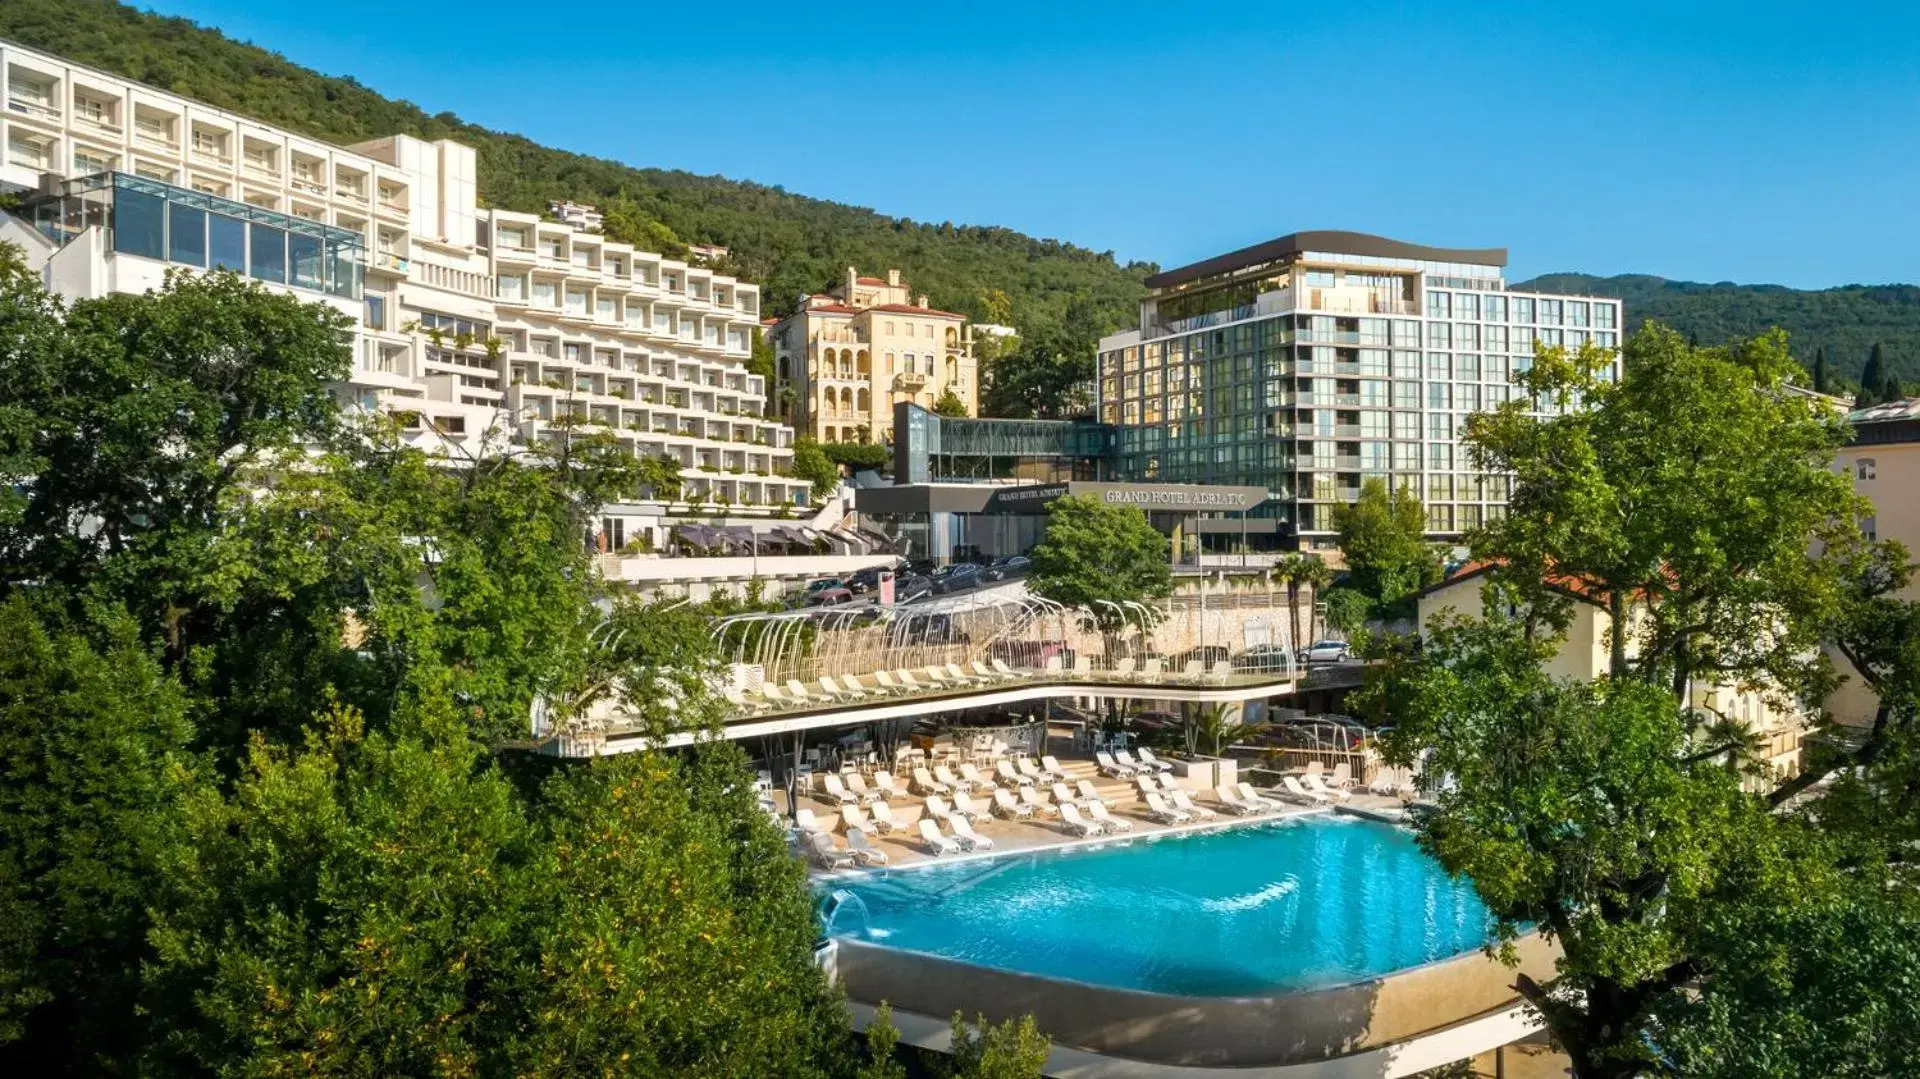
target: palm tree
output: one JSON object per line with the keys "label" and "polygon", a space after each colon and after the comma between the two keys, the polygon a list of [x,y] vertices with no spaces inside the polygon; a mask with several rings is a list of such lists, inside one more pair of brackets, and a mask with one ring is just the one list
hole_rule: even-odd
{"label": "palm tree", "polygon": [[1269,574],[1270,580],[1282,582],[1286,585],[1289,604],[1291,639],[1294,648],[1302,647],[1307,641],[1302,639],[1300,631],[1299,604],[1303,585],[1312,588],[1315,593],[1331,579],[1331,571],[1321,559],[1309,554],[1296,552],[1287,554],[1278,560]]}
{"label": "palm tree", "polygon": [[[1297,594],[1294,590],[1303,585],[1311,590],[1310,604],[1317,607],[1318,593],[1332,580],[1333,572],[1324,561],[1315,555],[1298,554],[1299,563],[1290,586],[1290,602]],[[1309,624],[1309,638],[1318,638],[1317,626]]]}
{"label": "palm tree", "polygon": [[1241,721],[1242,712],[1239,705],[1211,704],[1198,709],[1190,715],[1185,725],[1185,735],[1189,757],[1198,756],[1204,748],[1207,755],[1217,757],[1229,746],[1242,740],[1251,733],[1267,725],[1262,723],[1248,723]]}

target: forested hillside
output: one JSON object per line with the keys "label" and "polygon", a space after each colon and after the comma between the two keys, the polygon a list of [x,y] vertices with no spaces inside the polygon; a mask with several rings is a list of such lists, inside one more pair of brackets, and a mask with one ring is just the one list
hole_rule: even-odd
{"label": "forested hillside", "polygon": [[1649,275],[1596,276],[1576,273],[1546,274],[1514,287],[1548,292],[1610,296],[1625,300],[1627,323],[1631,328],[1648,319],[1664,322],[1704,343],[1717,343],[1735,335],[1753,335],[1777,325],[1788,332],[1793,355],[1810,368],[1817,349],[1822,349],[1835,373],[1856,384],[1874,343],[1881,343],[1891,373],[1909,381],[1920,374],[1920,287],[1909,285],[1850,285],[1822,290],[1799,290],[1781,286],[1677,281]]}
{"label": "forested hillside", "polygon": [[482,199],[492,206],[541,212],[550,198],[573,198],[616,210],[631,238],[665,250],[680,242],[718,243],[731,249],[732,270],[765,286],[768,311],[785,314],[802,291],[823,289],[853,264],[870,273],[896,267],[936,305],[984,318],[986,290],[1001,289],[1011,304],[1002,314],[1032,338],[1052,337],[1068,324],[1070,303],[1078,321],[1104,333],[1131,320],[1150,264],[1118,265],[1111,255],[995,227],[912,222],[759,184],[669,170],[643,168],[546,147],[519,135],[493,131],[406,101],[391,100],[352,78],[323,75],[184,19],[162,17],[107,0],[7,0],[0,4],[0,37],[340,144],[396,133],[453,138],[477,148]]}

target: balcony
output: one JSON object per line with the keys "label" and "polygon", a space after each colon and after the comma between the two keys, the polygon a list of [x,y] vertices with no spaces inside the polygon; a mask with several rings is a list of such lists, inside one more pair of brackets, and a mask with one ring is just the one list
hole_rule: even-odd
{"label": "balcony", "polygon": [[930,376],[919,372],[900,372],[893,377],[893,388],[900,390],[916,391],[925,387]]}
{"label": "balcony", "polygon": [[22,92],[16,87],[10,89],[8,100],[8,110],[14,114],[52,123],[58,123],[61,118],[61,111],[46,98],[36,94]]}

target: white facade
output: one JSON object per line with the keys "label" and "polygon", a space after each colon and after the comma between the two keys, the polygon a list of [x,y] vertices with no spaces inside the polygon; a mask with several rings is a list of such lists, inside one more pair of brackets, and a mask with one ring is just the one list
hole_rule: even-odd
{"label": "white facade", "polygon": [[[7,108],[0,112],[1,182],[30,201],[61,186],[89,192],[42,205],[42,232],[23,217],[7,217],[0,233],[22,244],[53,290],[73,298],[152,289],[170,266],[224,265],[348,313],[357,323],[353,374],[339,393],[346,403],[399,415],[414,443],[455,456],[479,452],[491,432],[532,444],[554,438],[570,416],[575,430],[607,430],[639,454],[672,456],[683,465],[684,499],[746,508],[806,502],[807,483],[790,478],[792,429],[763,417],[768,387],[744,369],[761,318],[758,287],[534,215],[478,208],[475,152],[459,143],[393,136],[348,147],[333,146],[1,41]],[[89,200],[119,197],[153,206],[148,249],[133,243],[129,217],[116,238],[111,216],[44,220]],[[250,231],[238,261],[221,262],[208,220]]]}

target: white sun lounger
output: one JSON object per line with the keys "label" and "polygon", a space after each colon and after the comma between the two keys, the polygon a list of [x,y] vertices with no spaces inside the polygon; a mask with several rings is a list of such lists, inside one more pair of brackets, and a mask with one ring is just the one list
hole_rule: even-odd
{"label": "white sun lounger", "polygon": [[876,770],[873,779],[873,789],[881,796],[882,800],[906,794],[900,787],[894,776],[887,769]]}
{"label": "white sun lounger", "polygon": [[1084,804],[1091,819],[1109,830],[1118,831],[1132,831],[1133,821],[1112,815],[1103,801],[1094,800]]}
{"label": "white sun lounger", "polygon": [[1003,781],[1011,789],[1016,789],[1021,786],[1029,785],[1033,782],[1032,778],[1015,769],[1013,763],[1005,758],[1001,758],[994,765],[994,776],[997,781]]}
{"label": "white sun lounger", "polygon": [[974,819],[984,818],[990,814],[987,807],[973,801],[970,795],[963,791],[957,791],[954,795],[953,816]]}
{"label": "white sun lounger", "polygon": [[952,790],[959,791],[970,790],[974,783],[961,777],[956,777],[948,766],[944,764],[939,764],[934,767],[933,773],[935,778]]}
{"label": "white sun lounger", "polygon": [[1303,786],[1310,792],[1322,795],[1332,800],[1345,801],[1351,799],[1351,792],[1341,788],[1329,786],[1317,775],[1310,774],[1305,777]]}
{"label": "white sun lounger", "polygon": [[1284,790],[1298,801],[1312,805],[1321,805],[1330,803],[1331,799],[1328,795],[1307,789],[1294,776],[1282,776],[1282,786]]}
{"label": "white sun lounger", "polygon": [[906,692],[905,687],[900,684],[889,671],[882,669],[876,671],[873,676],[876,682],[882,690],[892,693]]}
{"label": "white sun lounger", "polygon": [[842,832],[850,832],[864,830],[869,826],[870,821],[858,806],[844,805],[839,808],[839,815],[842,825]]}
{"label": "white sun lounger", "polygon": [[959,766],[959,776],[969,785],[965,789],[972,789],[991,790],[997,786],[994,780],[981,773],[973,763],[964,763]]}
{"label": "white sun lounger", "polygon": [[950,824],[956,840],[970,850],[993,850],[994,845],[991,839],[975,831],[967,818],[956,815],[951,820]]}
{"label": "white sun lounger", "polygon": [[938,856],[960,852],[961,848],[954,840],[941,832],[934,819],[923,817],[918,822],[919,833],[930,854]]}
{"label": "white sun lounger", "polygon": [[1254,805],[1244,801],[1226,785],[1215,787],[1215,797],[1220,806],[1228,812],[1240,816],[1252,815],[1263,811],[1263,807]]}
{"label": "white sun lounger", "polygon": [[912,773],[915,790],[922,795],[950,793],[952,789],[951,785],[932,776],[926,767],[916,767]]}
{"label": "white sun lounger", "polygon": [[929,687],[921,684],[912,673],[904,669],[895,669],[894,676],[907,692],[916,693],[925,692]]}
{"label": "white sun lounger", "polygon": [[1107,751],[1101,750],[1096,752],[1095,757],[1096,763],[1102,773],[1120,779],[1132,778],[1137,770],[1117,763],[1114,757]]}
{"label": "white sun lounger", "polygon": [[994,658],[990,661],[993,668],[1004,677],[1011,678],[1019,678],[1032,677],[1033,671],[1022,669],[1018,669],[1011,667],[999,658]]}
{"label": "white sun lounger", "polygon": [[1161,823],[1170,824],[1186,823],[1192,820],[1192,815],[1168,805],[1162,796],[1157,792],[1151,792],[1144,795],[1144,800],[1148,808],[1148,814]]}
{"label": "white sun lounger", "polygon": [[937,665],[927,665],[924,670],[932,685],[939,687],[944,687],[950,684],[951,680],[943,668]]}
{"label": "white sun lounger", "polygon": [[1042,797],[1034,786],[1026,786],[1019,789],[1019,799],[1022,805],[1041,815],[1058,815],[1060,811],[1055,803],[1049,802]]}
{"label": "white sun lounger", "polygon": [[1214,819],[1218,815],[1210,808],[1198,804],[1193,801],[1187,791],[1183,789],[1172,789],[1167,794],[1170,804],[1176,809],[1201,820]]}
{"label": "white sun lounger", "polygon": [[[1031,819],[1034,813],[1033,807],[1015,800],[1014,796],[1006,789],[997,789],[992,793],[993,808],[1002,817],[1008,819]],[[1020,788],[1024,791],[1031,788]]]}
{"label": "white sun lounger", "polygon": [[874,827],[881,834],[889,834],[899,829],[901,825],[898,819],[894,817],[888,804],[884,801],[873,804],[870,810]]}
{"label": "white sun lounger", "polygon": [[1171,773],[1174,769],[1173,764],[1160,760],[1149,748],[1141,747],[1138,751],[1139,761],[1146,766],[1163,773]]}
{"label": "white sun lounger", "polygon": [[1240,781],[1236,787],[1244,800],[1257,807],[1263,807],[1270,811],[1276,811],[1284,808],[1284,804],[1275,799],[1260,795],[1248,782]]}
{"label": "white sun lounger", "polygon": [[1059,813],[1062,827],[1084,838],[1103,833],[1107,830],[1103,825],[1082,818],[1077,807],[1071,801],[1058,803]]}
{"label": "white sun lounger", "polygon": [[884,865],[888,863],[887,853],[875,846],[868,840],[865,831],[857,829],[846,832],[846,846],[857,865]]}
{"label": "white sun lounger", "polygon": [[1106,800],[1101,797],[1091,782],[1086,779],[1079,779],[1075,788],[1079,794],[1079,798],[1082,803],[1098,803],[1106,806]]}
{"label": "white sun lounger", "polygon": [[822,784],[827,794],[843,805],[851,805],[858,804],[859,800],[842,782],[839,776],[833,773],[825,773],[822,778]]}
{"label": "white sun lounger", "polygon": [[969,668],[975,677],[984,682],[992,682],[1004,680],[1006,676],[989,668],[981,660],[970,661]]}
{"label": "white sun lounger", "polygon": [[1048,782],[1051,778],[1048,773],[1030,758],[1022,757],[1015,764],[1022,783],[1028,785]]}
{"label": "white sun lounger", "polygon": [[837,847],[831,835],[826,833],[811,833],[808,840],[810,857],[823,868],[832,869],[849,868],[853,866],[856,860],[854,855]]}
{"label": "white sun lounger", "polygon": [[865,778],[857,771],[844,773],[843,780],[847,788],[863,804],[868,804],[885,799],[885,793],[867,786]]}
{"label": "white sun lounger", "polygon": [[794,826],[804,833],[823,833],[829,830],[827,825],[821,823],[810,808],[802,807],[795,810],[794,817]]}
{"label": "white sun lounger", "polygon": [[1063,782],[1055,782],[1050,789],[1055,805],[1075,805],[1078,801],[1075,796]]}
{"label": "white sun lounger", "polygon": [[1049,779],[1063,781],[1068,778],[1068,774],[1054,756],[1044,754],[1040,759],[1040,765],[1043,772]]}
{"label": "white sun lounger", "polygon": [[814,699],[801,682],[797,679],[787,679],[786,687],[787,693],[795,700],[803,704],[812,704]]}

